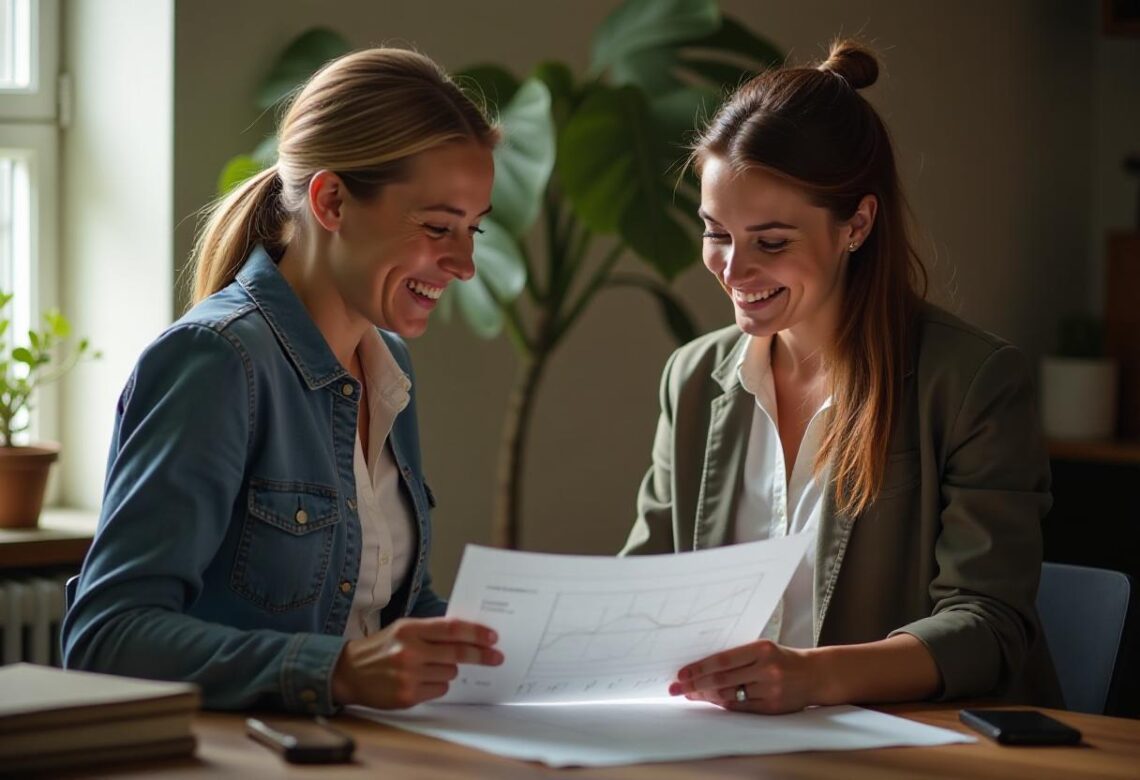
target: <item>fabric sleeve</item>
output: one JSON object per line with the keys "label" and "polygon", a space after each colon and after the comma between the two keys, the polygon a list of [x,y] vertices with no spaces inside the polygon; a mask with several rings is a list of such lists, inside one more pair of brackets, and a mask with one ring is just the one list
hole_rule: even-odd
{"label": "fabric sleeve", "polygon": [[200,685],[205,707],[228,709],[256,706],[307,712],[333,712],[329,679],[345,638],[320,634],[241,629],[198,619],[185,613],[203,591],[203,574],[225,538],[243,480],[255,415],[252,366],[240,346],[225,335],[200,325],[184,325],[167,332],[143,354],[120,399],[98,531],[83,567],[74,601],[65,618],[61,637],[66,667],[148,678],[188,681]]}
{"label": "fabric sleeve", "polygon": [[928,588],[934,607],[931,615],[891,632],[913,634],[930,650],[944,681],[940,698],[949,699],[1000,692],[1022,668],[1038,625],[1034,608],[1042,560],[1041,520],[1051,505],[1049,464],[1037,415],[1031,369],[1025,356],[1013,346],[1003,346],[994,351],[977,371],[950,432],[950,444],[943,472],[941,530],[934,549],[939,572]]}

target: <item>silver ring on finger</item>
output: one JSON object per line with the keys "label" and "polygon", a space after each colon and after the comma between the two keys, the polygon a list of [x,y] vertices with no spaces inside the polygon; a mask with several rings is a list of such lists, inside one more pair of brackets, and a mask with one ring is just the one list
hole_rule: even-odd
{"label": "silver ring on finger", "polygon": [[740,684],[735,691],[735,701],[742,704],[748,701],[748,697],[745,684]]}

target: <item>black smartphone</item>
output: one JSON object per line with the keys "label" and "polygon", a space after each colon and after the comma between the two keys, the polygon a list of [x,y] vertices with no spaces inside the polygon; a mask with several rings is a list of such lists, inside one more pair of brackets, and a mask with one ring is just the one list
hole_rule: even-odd
{"label": "black smartphone", "polygon": [[1035,710],[962,709],[958,716],[964,724],[1001,744],[1014,745],[1077,745],[1081,739],[1080,731]]}
{"label": "black smartphone", "polygon": [[303,764],[324,763],[343,763],[351,760],[355,747],[355,742],[350,736],[330,726],[321,718],[314,720],[272,720],[266,721],[255,718],[246,718],[246,732],[249,737],[270,747],[282,754],[287,762]]}

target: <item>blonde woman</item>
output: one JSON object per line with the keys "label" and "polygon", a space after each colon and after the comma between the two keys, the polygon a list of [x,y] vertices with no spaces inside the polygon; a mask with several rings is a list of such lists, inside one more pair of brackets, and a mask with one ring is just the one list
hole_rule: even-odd
{"label": "blonde woman", "polygon": [[279,161],[216,205],[196,246],[195,306],[143,352],[118,404],[99,529],[82,571],[62,633],[68,667],[199,683],[208,708],[271,707],[324,714],[352,702],[382,708],[409,706],[444,694],[460,663],[498,664],[497,637],[486,627],[442,617],[446,605],[432,592],[427,568],[433,495],[422,474],[411,365],[402,337],[419,336],[446,285],[473,276],[473,240],[489,207],[497,130],[433,62],[418,54],[395,49],[372,49],[342,57],[316,74],[293,101],[279,129]]}
{"label": "blonde woman", "polygon": [[784,68],[760,75],[740,88],[716,114],[695,145],[694,161],[701,180],[704,263],[730,297],[737,324],[682,347],[669,361],[662,381],[660,422],[626,553],[664,553],[805,532],[812,540],[776,615],[758,640],[680,668],[670,692],[740,710],[770,713],[794,711],[810,705],[988,696],[1055,704],[1059,692],[1034,608],[1042,554],[1040,522],[1050,504],[1048,463],[1034,408],[1030,364],[1016,348],[922,301],[925,275],[906,233],[904,205],[886,127],[859,91],[877,80],[878,63],[869,50],[839,42],[818,68]]}

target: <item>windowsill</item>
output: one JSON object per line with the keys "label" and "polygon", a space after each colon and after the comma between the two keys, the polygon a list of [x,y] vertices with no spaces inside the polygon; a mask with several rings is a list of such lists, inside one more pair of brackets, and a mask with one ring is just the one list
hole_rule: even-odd
{"label": "windowsill", "polygon": [[68,566],[77,571],[92,541],[98,521],[98,513],[94,511],[52,507],[44,510],[41,514],[38,527],[26,529],[0,529],[0,570],[7,569],[32,570],[47,567]]}

